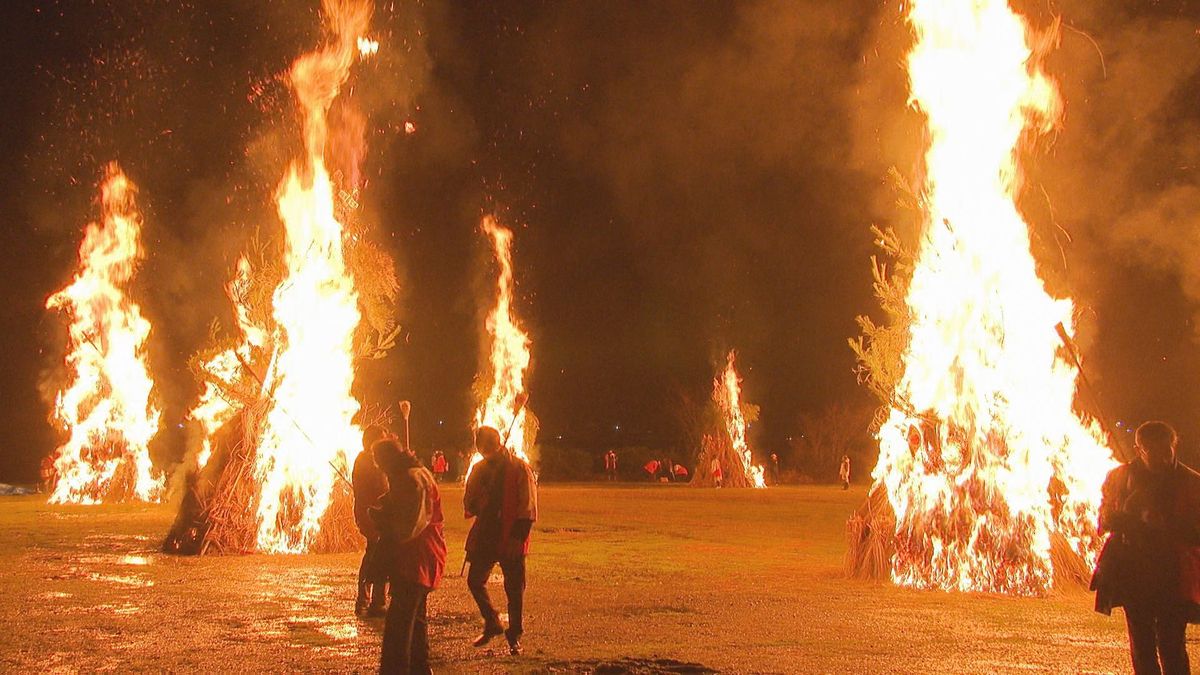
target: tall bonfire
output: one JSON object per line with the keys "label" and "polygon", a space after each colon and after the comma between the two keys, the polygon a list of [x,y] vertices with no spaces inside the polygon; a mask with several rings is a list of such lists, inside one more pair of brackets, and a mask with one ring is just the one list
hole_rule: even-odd
{"label": "tall bonfire", "polygon": [[[200,429],[201,442],[187,465],[186,496],[164,547],[168,550],[193,554],[207,551],[290,553],[348,550],[360,544],[353,526],[350,468],[361,447],[362,410],[352,391],[357,360],[381,356],[398,332],[390,310],[397,290],[392,260],[370,242],[357,216],[360,183],[357,163],[362,155],[362,121],[347,93],[353,65],[379,49],[366,35],[372,11],[366,0],[324,0],[322,7],[329,42],[293,62],[288,79],[301,115],[304,154],[288,167],[274,198],[284,234],[279,246],[262,245],[240,259],[228,290],[238,325],[232,338],[213,337],[215,345],[195,356],[191,365],[205,387],[190,415]],[[331,128],[334,119],[348,128]]]}
{"label": "tall bonfire", "polygon": [[[531,462],[540,421],[526,406],[528,398],[525,379],[531,358],[531,341],[514,312],[515,280],[512,258],[513,231],[499,224],[494,215],[482,218],[480,229],[489,241],[498,269],[495,301],[485,321],[485,342],[487,350],[485,369],[477,376],[474,389],[478,405],[473,422],[474,428],[489,426],[498,430],[507,447],[520,458]],[[483,458],[478,452],[471,458],[471,467]]]}
{"label": "tall bonfire", "polygon": [[917,588],[1027,595],[1044,595],[1058,579],[1085,576],[1102,543],[1095,526],[1102,481],[1114,460],[1099,425],[1074,410],[1078,373],[1059,336],[1072,334],[1073,303],[1050,296],[1036,270],[1027,226],[1016,204],[1022,176],[1018,161],[1020,142],[1052,130],[1062,105],[1055,85],[1039,67],[1028,24],[1003,0],[915,0],[907,4],[907,19],[916,40],[906,59],[911,102],[927,125],[923,183],[915,196],[922,223],[902,310],[906,327],[897,375],[877,433],[880,451],[871,499],[850,524],[852,569],[863,572],[872,556],[893,583]]}
{"label": "tall bonfire", "polygon": [[116,163],[108,164],[100,190],[101,220],[87,225],[79,251],[78,270],[70,284],[49,297],[45,307],[62,312],[69,318],[65,384],[56,397],[51,419],[69,438],[55,451],[51,503],[95,504],[128,501],[159,501],[163,491],[163,478],[153,469],[147,446],[159,429],[160,411],[152,399],[154,384],[146,364],[146,342],[152,326],[126,291],[144,254],[140,241],[141,217],[135,202],[135,187]]}
{"label": "tall bonfire", "polygon": [[717,428],[713,433],[703,435],[697,465],[691,484],[703,486],[716,484],[712,460],[716,459],[721,469],[722,485],[730,487],[743,487],[766,488],[763,466],[754,464],[752,453],[747,440],[748,425],[758,417],[758,407],[742,401],[741,378],[736,369],[736,354],[732,349],[727,356],[725,366],[713,381],[712,402],[718,417]]}

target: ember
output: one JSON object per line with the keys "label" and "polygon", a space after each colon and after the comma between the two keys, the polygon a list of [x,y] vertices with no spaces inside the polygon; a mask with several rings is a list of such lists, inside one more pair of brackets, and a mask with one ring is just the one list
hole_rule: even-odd
{"label": "ember", "polygon": [[147,446],[159,429],[160,411],[151,399],[154,384],[146,365],[146,341],[152,326],[125,292],[144,254],[140,243],[141,217],[135,204],[135,188],[116,163],[107,166],[101,189],[102,219],[87,226],[79,252],[79,269],[72,283],[47,299],[46,308],[61,310],[70,318],[68,351],[65,362],[70,374],[67,385],[58,395],[51,418],[69,434],[69,440],[59,448],[54,462],[55,480],[50,502],[92,504],[133,500],[156,501],[162,496],[163,480],[153,469]]}

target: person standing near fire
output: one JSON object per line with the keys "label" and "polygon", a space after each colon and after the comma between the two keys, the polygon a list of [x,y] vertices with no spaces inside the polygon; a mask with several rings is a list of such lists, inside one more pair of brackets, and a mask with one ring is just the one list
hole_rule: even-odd
{"label": "person standing near fire", "polygon": [[427,614],[427,595],[438,587],[443,576],[447,551],[443,531],[443,517],[439,490],[432,474],[412,453],[401,448],[397,440],[385,439],[374,444],[372,451],[376,461],[386,474],[390,489],[380,500],[380,505],[369,512],[380,533],[377,555],[390,580],[391,602],[387,612],[381,654],[380,672],[387,674],[430,673]]}
{"label": "person standing near fire", "polygon": [[[503,446],[498,430],[482,425],[476,430],[475,447],[483,457],[470,472],[464,492],[464,512],[467,519],[475,518],[466,540],[466,561],[471,565],[466,582],[484,621],[483,632],[473,641],[474,647],[482,647],[499,635],[505,635],[511,655],[521,654],[520,638],[523,634],[523,595],[526,584],[526,563],[532,526],[537,518],[537,496],[535,478],[530,465]],[[490,600],[486,586],[489,576],[497,563],[503,574],[510,626],[505,628]]]}
{"label": "person standing near fire", "polygon": [[843,490],[848,490],[851,478],[851,458],[847,455],[843,455],[839,469],[839,478],[843,486]]}
{"label": "person standing near fire", "polygon": [[608,481],[617,481],[617,469],[618,457],[614,450],[610,449],[604,456],[606,477]]}
{"label": "person standing near fire", "polygon": [[710,467],[710,471],[715,488],[719,488],[723,486],[723,470],[719,458],[715,456],[711,459]]}
{"label": "person standing near fire", "polygon": [[433,475],[438,483],[442,482],[448,470],[448,463],[442,451],[438,450],[433,454],[431,465]]}
{"label": "person standing near fire", "polygon": [[1154,421],[1142,424],[1135,432],[1136,459],[1111,470],[1103,485],[1098,525],[1100,533],[1111,533],[1097,561],[1090,588],[1096,591],[1096,611],[1110,615],[1113,607],[1124,607],[1133,666],[1137,675],[1163,673],[1171,675],[1191,672],[1186,647],[1186,629],[1188,622],[1200,622],[1200,475],[1176,460],[1177,436],[1171,425]]}
{"label": "person standing near fire", "polygon": [[388,490],[388,483],[383,471],[375,463],[371,449],[374,444],[389,435],[383,427],[372,425],[363,430],[363,451],[359,453],[354,462],[351,475],[354,498],[354,519],[359,532],[366,540],[366,547],[359,569],[357,595],[355,605],[355,614],[373,617],[385,616],[387,574],[377,560],[379,532],[369,515],[369,510],[379,504],[380,499]]}

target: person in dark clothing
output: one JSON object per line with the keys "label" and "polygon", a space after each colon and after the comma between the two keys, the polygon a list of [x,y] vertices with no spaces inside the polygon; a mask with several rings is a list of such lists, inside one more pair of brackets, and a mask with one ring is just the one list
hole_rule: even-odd
{"label": "person in dark clothing", "polygon": [[1147,422],[1139,427],[1134,437],[1138,458],[1112,470],[1103,484],[1099,520],[1099,532],[1111,534],[1099,557],[1092,581],[1097,611],[1110,615],[1112,607],[1124,607],[1134,671],[1139,675],[1167,673],[1173,675],[1190,673],[1185,637],[1187,623],[1200,619],[1200,526],[1200,475],[1176,460],[1177,437],[1174,429],[1164,422]]}
{"label": "person in dark clothing", "polygon": [[[480,427],[476,432],[476,448],[483,457],[470,472],[464,492],[464,512],[467,519],[475,518],[466,541],[466,558],[470,566],[467,584],[484,621],[483,632],[473,642],[476,647],[483,647],[493,638],[502,634],[506,636],[511,654],[518,655],[521,651],[520,639],[523,633],[523,595],[526,583],[526,559],[532,526],[537,517],[536,483],[530,466],[502,445],[498,431],[490,427]],[[497,563],[503,572],[509,619],[509,625],[506,630],[488,596],[486,582]]]}
{"label": "person in dark clothing", "polygon": [[385,615],[386,591],[386,575],[376,561],[379,533],[369,515],[369,509],[378,505],[380,499],[388,489],[387,479],[373,459],[371,449],[374,444],[388,435],[384,427],[370,426],[363,431],[363,451],[356,457],[352,470],[352,484],[354,496],[354,517],[357,528],[366,540],[366,549],[360,565],[355,610],[355,614],[379,617]]}
{"label": "person in dark clothing", "polygon": [[390,579],[391,600],[384,628],[380,672],[387,674],[430,674],[427,616],[427,595],[439,586],[444,570],[446,555],[440,494],[432,473],[412,454],[403,450],[395,440],[385,439],[374,444],[372,452],[381,468],[386,472],[390,488],[370,514],[380,533],[378,556]]}

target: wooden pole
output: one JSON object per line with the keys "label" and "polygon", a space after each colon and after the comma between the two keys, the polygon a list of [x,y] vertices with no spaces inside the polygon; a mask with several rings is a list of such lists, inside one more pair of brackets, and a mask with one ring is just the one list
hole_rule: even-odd
{"label": "wooden pole", "polygon": [[1124,462],[1129,461],[1129,457],[1119,436],[1114,434],[1105,414],[1098,395],[1086,375],[1075,343],[1067,332],[1063,323],[1059,322],[1055,327],[1057,333],[1078,371],[1080,388],[1091,401],[1095,416],[1101,427],[1112,440],[1114,454],[1118,460]]}

